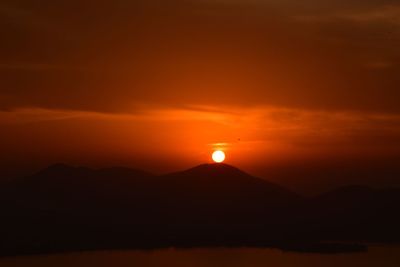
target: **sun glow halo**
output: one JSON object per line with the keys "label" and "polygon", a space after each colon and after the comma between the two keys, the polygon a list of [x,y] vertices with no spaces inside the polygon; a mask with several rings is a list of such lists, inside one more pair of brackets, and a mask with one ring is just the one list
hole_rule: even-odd
{"label": "sun glow halo", "polygon": [[219,150],[213,152],[212,157],[213,161],[217,163],[222,163],[225,159],[225,153],[223,151]]}

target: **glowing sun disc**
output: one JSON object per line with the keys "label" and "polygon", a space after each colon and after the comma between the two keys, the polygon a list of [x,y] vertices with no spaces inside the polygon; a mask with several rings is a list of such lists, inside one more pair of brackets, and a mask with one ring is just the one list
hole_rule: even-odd
{"label": "glowing sun disc", "polygon": [[222,163],[225,159],[225,153],[222,151],[218,150],[213,152],[212,157],[213,161],[217,163]]}

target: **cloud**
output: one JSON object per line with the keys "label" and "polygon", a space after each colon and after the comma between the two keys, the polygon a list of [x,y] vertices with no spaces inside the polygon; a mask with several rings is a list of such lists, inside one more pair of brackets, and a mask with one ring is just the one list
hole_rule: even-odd
{"label": "cloud", "polygon": [[[41,5],[35,5],[28,1],[7,1],[0,7],[7,16],[0,24],[4,37],[0,45],[0,109],[36,108],[73,110],[106,113],[135,113],[138,106],[156,106],[172,108],[181,108],[205,106],[234,106],[238,107],[277,106],[303,109],[358,110],[400,113],[400,108],[396,100],[399,96],[398,64],[399,58],[397,31],[382,25],[372,27],[361,21],[395,20],[398,9],[375,1],[334,1],[307,1],[301,4],[294,1],[235,1],[235,5],[227,1],[122,1],[96,2],[86,1],[47,1]],[[302,17],[315,20],[311,23],[292,19]]]}
{"label": "cloud", "polygon": [[372,8],[366,8],[362,6],[356,9],[348,10],[343,10],[335,11],[331,13],[299,15],[295,16],[295,18],[301,21],[316,22],[349,21],[347,22],[368,23],[368,24],[375,23],[382,23],[393,24],[395,25],[400,24],[400,5],[382,5],[380,6],[376,6]]}
{"label": "cloud", "polygon": [[[326,144],[333,145],[337,142],[349,145],[353,145],[359,141],[359,137],[385,136],[391,138],[400,136],[400,115],[388,113],[343,111],[339,112],[331,111],[322,111],[273,107],[244,108],[230,107],[209,107],[195,110],[191,108],[184,109],[178,108],[143,107],[135,113],[125,113],[115,114],[69,110],[61,110],[39,109],[35,108],[0,111],[0,124],[27,124],[47,122],[49,123],[64,120],[75,121],[126,122],[132,126],[144,123],[152,125],[156,128],[158,124],[183,124],[193,125],[202,124],[217,125],[230,136],[230,132],[238,132],[237,136],[232,139],[211,144],[227,145],[231,142],[236,142],[239,138],[243,142],[286,142],[295,144],[306,140],[311,143],[325,140]],[[390,142],[383,137],[380,143]],[[400,138],[395,138],[400,143]]]}
{"label": "cloud", "polygon": [[344,13],[337,16],[340,18],[347,19],[358,22],[363,23],[389,23],[397,25],[400,24],[400,5],[387,5],[373,9],[364,11]]}

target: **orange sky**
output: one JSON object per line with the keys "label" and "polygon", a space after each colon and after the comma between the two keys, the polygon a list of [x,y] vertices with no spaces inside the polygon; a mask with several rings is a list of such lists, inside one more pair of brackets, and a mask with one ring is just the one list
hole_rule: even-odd
{"label": "orange sky", "polygon": [[[261,176],[267,176],[293,187],[360,182],[389,184],[397,182],[400,167],[400,108],[399,104],[400,68],[400,4],[392,0],[334,1],[255,0],[249,1],[234,0],[110,1],[43,1],[40,5],[31,1],[6,1],[0,3],[0,31],[3,37],[0,46],[0,170],[7,176],[15,176],[35,170],[55,161],[97,167],[113,165],[125,165],[159,173],[171,171],[210,161],[210,153],[217,146],[227,151],[227,162]],[[276,175],[278,169],[316,169],[330,172],[322,183],[309,172],[297,181],[284,175]],[[337,182],[336,164],[349,171]]]}

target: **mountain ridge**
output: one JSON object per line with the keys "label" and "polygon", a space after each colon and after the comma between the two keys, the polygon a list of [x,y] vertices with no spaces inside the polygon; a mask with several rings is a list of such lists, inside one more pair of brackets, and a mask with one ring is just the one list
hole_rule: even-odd
{"label": "mountain ridge", "polygon": [[309,248],[318,247],[320,242],[327,240],[382,242],[400,242],[400,216],[394,212],[400,204],[400,190],[374,190],[359,186],[351,186],[334,190],[317,197],[303,197],[267,180],[255,177],[235,167],[225,164],[203,164],[178,172],[161,175],[152,175],[139,170],[117,167],[96,170],[84,167],[75,167],[63,164],[55,164],[11,185],[1,187],[0,202],[2,227],[0,233],[4,238],[0,242],[0,249],[6,254],[30,252],[37,250],[47,252],[54,248],[58,251],[73,250],[80,248],[92,249],[129,248],[152,248],[168,246],[254,246],[288,248],[302,251],[299,245]]}

